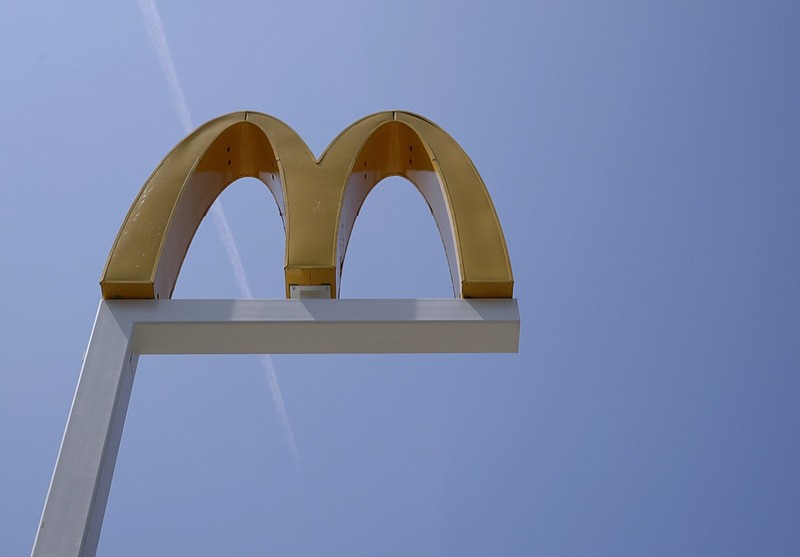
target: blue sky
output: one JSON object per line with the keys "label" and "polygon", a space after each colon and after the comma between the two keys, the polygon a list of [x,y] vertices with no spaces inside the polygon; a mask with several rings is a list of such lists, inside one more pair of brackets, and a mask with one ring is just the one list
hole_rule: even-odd
{"label": "blue sky", "polygon": [[[523,321],[517,355],[357,356],[274,356],[273,361],[300,457],[293,460],[258,357],[142,357],[97,555],[570,555],[796,555],[800,550],[800,223],[800,8],[794,2],[337,2],[231,2],[158,3],[173,60],[195,125],[233,110],[251,109],[275,115],[296,129],[317,155],[347,125],[372,112],[394,108],[417,112],[437,122],[468,151],[490,190],[508,241]],[[0,5],[0,151],[5,183],[0,215],[4,302],[0,339],[0,555],[23,555],[30,551],[100,294],[98,278],[121,221],[146,177],[184,132],[136,1],[59,4],[10,1]],[[342,285],[343,297],[448,297],[452,294],[441,242],[424,202],[409,183],[394,178],[379,186],[368,199],[355,228]],[[256,297],[282,296],[283,235],[275,204],[261,183],[244,179],[221,196]],[[237,285],[213,222],[203,223],[188,255],[174,296],[184,298],[238,298]]]}

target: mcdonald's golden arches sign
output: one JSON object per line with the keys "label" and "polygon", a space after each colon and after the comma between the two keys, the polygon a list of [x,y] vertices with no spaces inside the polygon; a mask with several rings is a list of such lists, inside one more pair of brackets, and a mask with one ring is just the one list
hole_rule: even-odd
{"label": "mcdonald's golden arches sign", "polygon": [[125,218],[110,253],[100,282],[103,298],[170,298],[186,253],[203,216],[226,187],[239,178],[254,177],[267,184],[278,205],[286,233],[285,270],[287,297],[291,285],[329,285],[332,298],[337,296],[345,254],[356,216],[367,195],[380,180],[397,174],[414,183],[430,207],[444,245],[456,298],[510,298],[513,294],[513,276],[502,229],[488,191],[469,157],[451,137],[429,120],[410,113],[389,111],[367,116],[343,130],[317,161],[301,138],[290,127],[272,116],[254,112],[236,112],[207,122],[179,143],[161,162],[143,186]]}

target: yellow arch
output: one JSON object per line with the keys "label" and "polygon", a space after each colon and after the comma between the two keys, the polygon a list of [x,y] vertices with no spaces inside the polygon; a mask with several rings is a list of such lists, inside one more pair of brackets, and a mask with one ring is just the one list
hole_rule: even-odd
{"label": "yellow arch", "polygon": [[444,243],[456,296],[482,298],[513,297],[513,279],[505,240],[489,194],[468,156],[451,137],[430,121],[406,112],[383,112],[366,117],[343,130],[317,161],[300,137],[284,123],[266,114],[239,111],[210,121],[185,138],[167,156],[148,179],[130,209],[111,250],[100,282],[103,298],[170,298],[192,237],[212,203],[231,182],[243,177],[257,177],[270,188],[278,205],[286,232],[285,268],[287,297],[290,284],[330,284],[332,297],[336,297],[347,245],[358,211],[372,188],[386,176],[401,175],[416,185],[430,207]]}

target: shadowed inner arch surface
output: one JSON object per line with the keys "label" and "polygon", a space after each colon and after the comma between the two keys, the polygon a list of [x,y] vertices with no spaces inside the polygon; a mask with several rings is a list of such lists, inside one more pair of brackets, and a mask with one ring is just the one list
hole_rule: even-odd
{"label": "shadowed inner arch surface", "polygon": [[396,297],[419,298],[444,298],[453,296],[451,277],[440,235],[427,203],[413,184],[405,178],[395,176],[382,180],[367,197],[351,234],[341,287],[341,296],[376,298]]}
{"label": "shadowed inner arch surface", "polygon": [[211,299],[246,298],[248,289],[254,298],[282,298],[284,294],[284,279],[283,274],[285,239],[284,225],[273,197],[261,181],[253,178],[242,178],[229,185],[215,202],[223,207],[230,234],[226,238],[226,232],[222,230],[213,206],[200,225],[187,252],[172,297],[188,299]]}

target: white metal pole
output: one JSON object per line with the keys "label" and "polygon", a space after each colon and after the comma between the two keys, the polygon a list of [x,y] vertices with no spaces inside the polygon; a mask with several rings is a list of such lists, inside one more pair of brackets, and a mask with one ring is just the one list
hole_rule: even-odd
{"label": "white metal pole", "polygon": [[32,557],[94,557],[99,537],[132,386],[138,355],[133,352],[131,344],[132,324],[116,318],[105,303],[101,302],[90,339],[43,512],[32,551]]}

